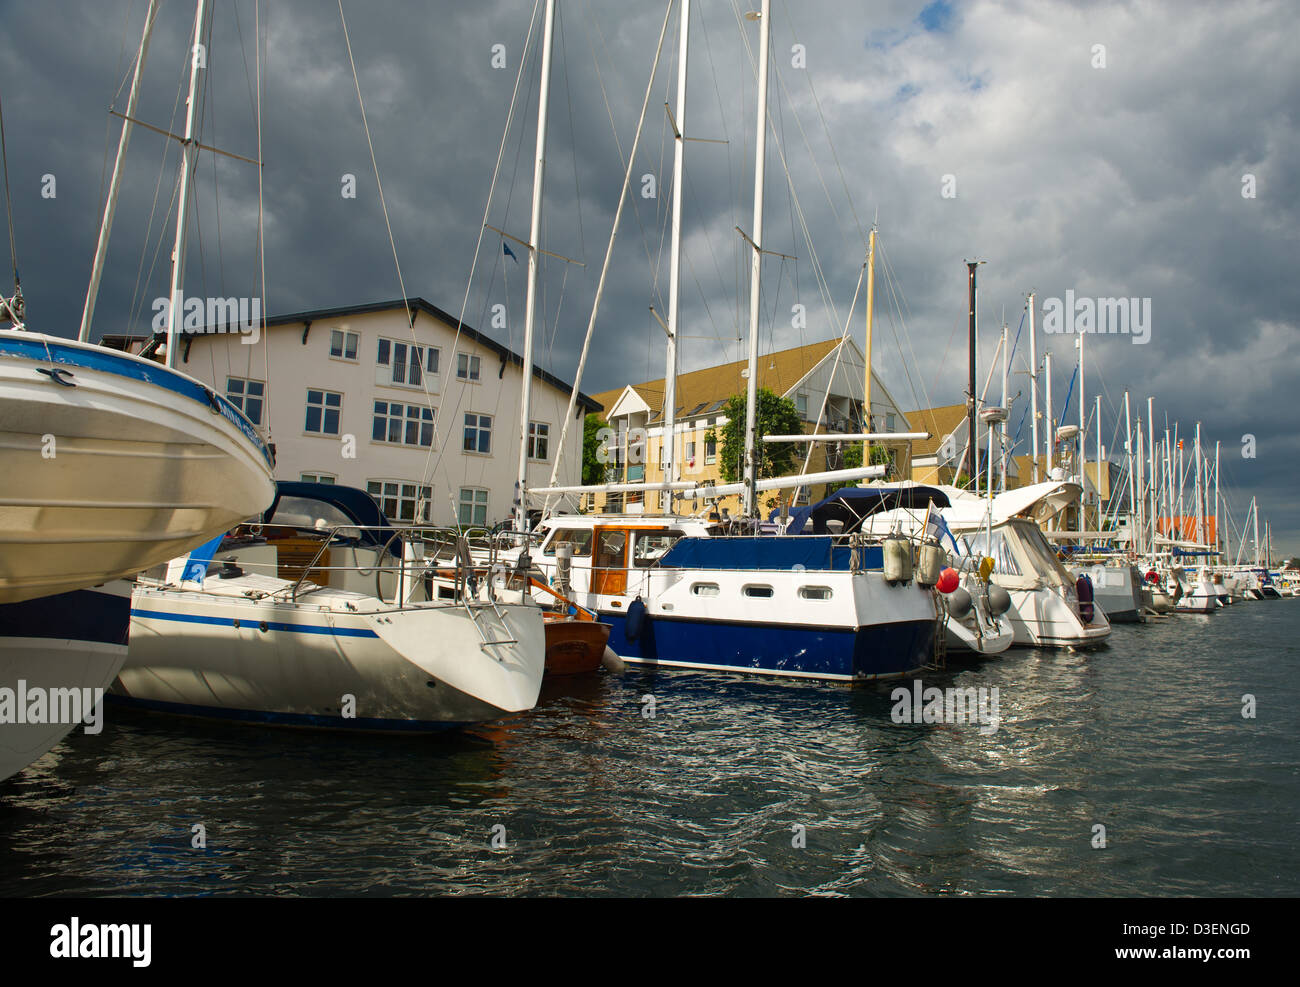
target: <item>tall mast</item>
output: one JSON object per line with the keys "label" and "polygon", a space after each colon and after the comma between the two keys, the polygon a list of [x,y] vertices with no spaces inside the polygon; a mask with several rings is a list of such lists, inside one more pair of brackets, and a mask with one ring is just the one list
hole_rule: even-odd
{"label": "tall mast", "polygon": [[1035,316],[1035,294],[1030,292],[1027,299],[1027,307],[1029,311],[1030,329],[1029,345],[1030,349],[1030,362],[1031,402],[1030,409],[1032,482],[1036,484],[1040,481],[1039,470],[1038,393],[1038,369],[1036,345]]}
{"label": "tall mast", "polygon": [[1158,515],[1157,502],[1157,484],[1153,397],[1148,397],[1148,450],[1151,494],[1150,495],[1150,522],[1151,526],[1150,547],[1152,562],[1154,562],[1156,529]]}
{"label": "tall mast", "polygon": [[551,63],[555,0],[547,0],[544,25],[532,207],[528,249],[529,255],[522,366],[521,425],[517,480],[517,499],[515,505],[515,527],[517,531],[527,531],[527,485],[528,437],[531,408],[531,388],[533,373],[533,350],[538,272],[540,230]]}
{"label": "tall mast", "polygon": [[[1102,445],[1102,430],[1100,425],[1101,405],[1099,394],[1095,399],[1095,415],[1094,413],[1096,454],[1095,469],[1096,507],[1097,523],[1096,521],[1096,531],[1101,529],[1102,506],[1101,487],[1101,477],[1103,466],[1104,451]],[[1109,473],[1107,469],[1107,493],[1109,494]]]}
{"label": "tall mast", "polygon": [[1251,508],[1253,524],[1254,558],[1256,567],[1260,564],[1258,516],[1256,499],[1252,496]]}
{"label": "tall mast", "polygon": [[150,0],[138,53],[104,212],[102,220],[78,337],[81,342],[88,342],[111,229],[118,198],[121,175],[136,113],[142,75],[157,8],[157,0]]}
{"label": "tall mast", "polygon": [[[677,344],[679,320],[680,253],[683,183],[685,110],[686,101],[690,0],[683,0],[680,13],[679,67],[676,100],[674,163],[667,350],[663,416],[663,479],[671,482],[677,480],[675,427],[676,379],[678,368]],[[667,489],[661,494],[664,513],[671,513],[672,493]]]}
{"label": "tall mast", "polygon": [[1052,391],[1051,362],[1051,352],[1044,354],[1045,400],[1045,442],[1044,446],[1045,468],[1046,475],[1050,478],[1053,467],[1053,456],[1055,441],[1055,433]]}
{"label": "tall mast", "polygon": [[[998,467],[1000,490],[1006,492],[1006,459],[1007,420],[1005,417],[998,425]],[[1002,389],[1001,406],[1005,411],[1007,407],[1009,345],[1008,328],[1004,318],[1002,329]]]}
{"label": "tall mast", "polygon": [[770,0],[762,0],[761,11],[758,16],[760,23],[760,39],[758,59],[758,83],[753,227],[751,233],[752,254],[748,368],[744,465],[744,489],[743,511],[745,518],[757,517],[757,461],[756,457],[757,377],[762,250],[765,141],[766,135],[768,71],[770,32]]}
{"label": "tall mast", "polygon": [[[874,223],[869,234],[866,292],[865,367],[864,378],[863,431],[870,434],[873,430],[871,414],[872,379],[872,364],[874,301],[874,256],[877,230]],[[863,441],[862,467],[870,466],[870,440]]]}
{"label": "tall mast", "polygon": [[977,457],[978,435],[976,420],[977,402],[976,359],[977,331],[977,284],[976,269],[981,261],[967,261],[968,271],[968,416],[967,470],[968,482],[974,482],[974,491],[978,495],[978,462]]}
{"label": "tall mast", "polygon": [[206,54],[201,54],[202,33],[206,9],[206,0],[197,0],[194,36],[190,52],[191,67],[184,139],[182,143],[182,161],[177,208],[177,220],[168,309],[166,366],[175,368],[177,357],[177,321],[184,308],[182,291],[185,262],[185,253],[190,204],[190,190],[195,169],[198,147],[194,134],[196,116],[199,73],[206,60]]}
{"label": "tall mast", "polygon": [[1126,390],[1124,397],[1125,423],[1126,427],[1125,440],[1125,455],[1129,478],[1129,496],[1128,500],[1129,510],[1129,533],[1130,551],[1132,551],[1135,528],[1135,519],[1138,515],[1137,502],[1137,492],[1138,488],[1133,438],[1131,411],[1129,392]]}
{"label": "tall mast", "polygon": [[1133,468],[1135,472],[1134,482],[1130,494],[1130,557],[1141,556],[1145,550],[1145,483],[1142,420],[1140,414],[1137,421],[1135,454],[1132,458]]}
{"label": "tall mast", "polygon": [[1079,411],[1078,466],[1080,473],[1080,483],[1083,488],[1081,496],[1081,520],[1080,529],[1084,527],[1083,520],[1086,516],[1087,497],[1086,464],[1086,405],[1084,385],[1084,334],[1080,333],[1078,337],[1078,356],[1079,394],[1078,407]]}
{"label": "tall mast", "polygon": [[1214,515],[1215,552],[1219,552],[1219,537],[1220,533],[1219,516],[1220,495],[1219,482],[1220,454],[1220,442],[1216,440],[1214,475]]}
{"label": "tall mast", "polygon": [[1201,424],[1198,420],[1195,427],[1194,448],[1194,462],[1195,476],[1194,491],[1195,525],[1196,543],[1204,544],[1204,530],[1203,521],[1204,509],[1202,479],[1202,471],[1203,465],[1201,453],[1200,430]]}

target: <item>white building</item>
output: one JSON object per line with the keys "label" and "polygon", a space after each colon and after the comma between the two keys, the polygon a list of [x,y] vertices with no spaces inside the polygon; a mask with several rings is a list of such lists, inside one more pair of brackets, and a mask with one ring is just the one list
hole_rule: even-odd
{"label": "white building", "polygon": [[[513,507],[521,434],[522,357],[467,325],[456,331],[456,318],[420,298],[408,300],[414,323],[409,323],[402,300],[300,313],[268,319],[264,337],[249,345],[246,335],[208,332],[185,334],[175,366],[229,398],[275,445],[277,479],[339,483],[368,491],[393,521],[420,520],[435,524],[490,525],[509,516]],[[534,365],[529,434],[528,487],[548,486],[572,387]],[[580,483],[584,416],[602,406],[580,393],[557,480],[561,484]],[[105,336],[105,345],[137,350],[143,339]]]}

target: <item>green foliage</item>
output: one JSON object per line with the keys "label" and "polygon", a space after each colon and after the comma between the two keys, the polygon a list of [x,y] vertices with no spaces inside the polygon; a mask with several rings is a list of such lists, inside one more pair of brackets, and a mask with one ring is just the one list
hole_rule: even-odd
{"label": "green foliage", "polygon": [[[758,393],[758,409],[756,425],[758,468],[757,478],[764,478],[785,475],[793,471],[797,448],[793,443],[770,444],[761,442],[762,435],[770,434],[787,435],[802,432],[802,423],[792,400],[782,398],[768,388],[759,388]],[[743,478],[742,462],[745,440],[746,399],[744,395],[735,395],[728,400],[721,413],[728,419],[720,434],[716,428],[709,431],[708,437],[720,442],[719,463],[725,482],[736,482]]]}
{"label": "green foliage", "polygon": [[601,445],[597,432],[606,425],[600,415],[592,413],[585,416],[584,425],[582,471],[582,482],[585,486],[604,482],[606,465],[600,462],[598,456]]}
{"label": "green foliage", "polygon": [[[842,448],[841,465],[837,468],[848,469],[855,469],[861,467],[863,446],[862,442],[844,443]],[[889,452],[883,445],[871,445],[871,465],[886,465],[892,462]],[[826,492],[828,496],[832,493],[842,488],[857,485],[857,481],[839,481],[827,485]]]}

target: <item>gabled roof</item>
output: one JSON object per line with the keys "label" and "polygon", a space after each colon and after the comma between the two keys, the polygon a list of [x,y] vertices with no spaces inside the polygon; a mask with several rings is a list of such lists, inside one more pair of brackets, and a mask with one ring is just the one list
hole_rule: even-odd
{"label": "gabled roof", "polygon": [[[297,326],[317,322],[326,322],[348,317],[395,310],[404,310],[408,305],[413,313],[423,313],[442,322],[455,332],[458,322],[458,318],[419,297],[399,299],[293,313],[267,318],[265,324],[268,329],[283,326]],[[464,323],[460,327],[460,335],[495,352],[501,360],[522,368],[523,358],[502,344]],[[567,394],[573,394],[573,386],[534,365],[534,376]],[[577,403],[588,411],[602,411],[605,405],[579,391]],[[104,335],[103,345],[113,346],[118,343],[128,343],[133,337],[120,335]]]}
{"label": "gabled roof", "polygon": [[[741,373],[747,366],[747,360],[739,360],[717,366],[679,374],[676,385],[676,417],[685,420],[693,417],[716,416],[729,397],[746,392],[747,382]],[[758,387],[766,387],[784,397],[841,343],[841,339],[837,338],[776,352],[759,358]],[[665,378],[658,379],[631,386],[652,410],[651,422],[662,421]],[[620,388],[595,394],[594,399],[610,410],[627,388]]]}
{"label": "gabled roof", "polygon": [[[966,422],[967,406],[963,403],[908,412],[906,416],[913,430],[930,432],[931,438],[923,440],[915,440],[912,445],[913,460],[923,457],[937,454],[945,439]],[[965,443],[965,431],[963,430],[959,438],[958,454]]]}

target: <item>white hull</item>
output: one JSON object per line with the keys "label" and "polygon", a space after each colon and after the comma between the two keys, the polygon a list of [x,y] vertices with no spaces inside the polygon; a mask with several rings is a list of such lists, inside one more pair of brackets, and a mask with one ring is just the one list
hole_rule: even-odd
{"label": "white hull", "polygon": [[[55,337],[6,329],[0,332],[0,585],[0,604],[74,590],[133,574],[184,553],[268,507],[274,495],[269,457],[252,427],[233,406],[184,374],[136,357]],[[74,387],[64,386],[40,371],[53,368]]]}
{"label": "white hull", "polygon": [[[40,625],[34,625],[31,618],[38,609],[29,604],[0,605],[0,683],[0,687],[15,692],[24,687],[30,696],[33,690],[108,689],[126,658],[128,648],[123,644],[100,640],[82,640],[47,636],[52,629],[44,614],[35,613]],[[46,753],[80,725],[72,722],[48,724],[3,722],[0,726],[0,781],[22,770]],[[124,608],[129,584],[120,583],[72,596],[96,596],[101,603],[117,598]],[[103,626],[103,638],[119,637],[126,629]],[[67,606],[61,599],[54,606]]]}
{"label": "white hull", "polygon": [[1006,587],[1012,599],[1012,606],[1008,613],[1013,628],[1016,645],[1040,647],[1090,647],[1103,643],[1111,632],[1110,624],[1101,607],[1094,606],[1092,621],[1085,623],[1077,611],[1077,604],[1068,603],[1059,592],[1047,587],[1032,589]]}
{"label": "white hull", "polygon": [[[113,694],[144,706],[177,713],[283,725],[368,730],[425,732],[491,720],[532,708],[538,697],[544,665],[545,640],[541,611],[536,606],[475,606],[478,624],[463,605],[426,604],[399,608],[353,593],[319,589],[298,603],[226,595],[258,576],[224,581],[209,576],[204,588],[217,584],[221,593],[140,585],[133,596],[129,655]],[[487,645],[484,638],[511,643]]]}

